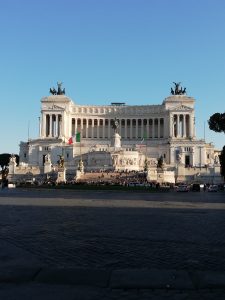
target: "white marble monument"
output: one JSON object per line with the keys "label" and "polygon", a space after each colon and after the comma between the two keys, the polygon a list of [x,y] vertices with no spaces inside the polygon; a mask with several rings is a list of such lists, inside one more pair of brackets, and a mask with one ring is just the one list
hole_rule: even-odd
{"label": "white marble monument", "polygon": [[[170,95],[163,100],[161,104],[151,105],[130,105],[120,102],[112,103],[108,105],[87,105],[75,103],[66,95],[61,83],[58,83],[58,89],[50,88],[51,95],[41,99],[41,115],[39,127],[39,138],[20,143],[20,162],[22,171],[22,163],[30,168],[39,168],[41,173],[44,166],[44,158],[49,152],[53,168],[57,166],[58,156],[64,153],[66,172],[75,173],[78,168],[78,162],[81,158],[82,151],[82,159],[86,170],[90,171],[105,168],[117,168],[121,170],[132,169],[140,171],[144,169],[144,160],[151,161],[156,160],[162,156],[167,167],[168,171],[176,172],[179,162],[184,166],[185,178],[190,178],[202,171],[205,166],[213,168],[219,153],[212,144],[196,137],[195,126],[195,98],[186,95],[186,89],[181,87],[179,83],[175,83]],[[80,142],[68,142],[80,132]],[[115,152],[120,152],[116,165],[113,159]],[[136,156],[136,162],[128,163],[131,155]],[[137,151],[138,155],[133,152]]]}

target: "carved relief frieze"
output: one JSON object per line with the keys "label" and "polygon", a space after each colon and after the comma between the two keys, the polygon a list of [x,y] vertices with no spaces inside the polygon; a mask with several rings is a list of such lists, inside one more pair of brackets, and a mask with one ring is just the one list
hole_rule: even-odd
{"label": "carved relief frieze", "polygon": [[180,106],[171,107],[170,110],[175,111],[183,111],[181,112],[185,111],[192,112],[193,110],[193,109],[187,106],[183,105],[178,105]]}

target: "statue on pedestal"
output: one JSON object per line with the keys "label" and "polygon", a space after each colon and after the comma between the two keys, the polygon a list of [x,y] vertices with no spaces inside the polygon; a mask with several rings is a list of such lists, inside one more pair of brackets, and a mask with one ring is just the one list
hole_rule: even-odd
{"label": "statue on pedestal", "polygon": [[10,158],[10,163],[15,163],[16,165],[16,157],[13,153]]}
{"label": "statue on pedestal", "polygon": [[58,165],[57,183],[64,182],[66,182],[66,168],[64,166],[64,156],[62,155],[57,155],[59,156],[59,160],[57,161]]}
{"label": "statue on pedestal", "polygon": [[64,167],[64,156],[60,155],[57,156],[59,156],[59,160],[57,162],[59,167],[62,168]]}
{"label": "statue on pedestal", "polygon": [[9,160],[8,169],[8,173],[10,174],[14,174],[16,170],[16,164],[17,166],[16,157],[14,154],[12,154]]}
{"label": "statue on pedestal", "polygon": [[144,163],[144,171],[148,171],[148,162],[147,158],[145,158]]}
{"label": "statue on pedestal", "polygon": [[49,155],[49,153],[45,155],[45,163],[51,163],[50,153]]}
{"label": "statue on pedestal", "polygon": [[162,155],[158,158],[157,165],[158,170],[159,169],[163,169],[164,164],[164,160]]}
{"label": "statue on pedestal", "polygon": [[118,133],[119,125],[119,119],[118,119],[115,117],[113,121],[112,128],[114,129],[114,133]]}
{"label": "statue on pedestal", "polygon": [[112,127],[114,131],[114,134],[112,138],[112,146],[116,149],[120,149],[121,147],[121,137],[118,132],[119,130],[118,131],[119,127],[119,119],[115,118],[113,121]]}
{"label": "statue on pedestal", "polygon": [[84,165],[82,159],[81,159],[78,164],[78,169],[82,174],[84,171]]}
{"label": "statue on pedestal", "polygon": [[51,172],[52,171],[52,167],[50,155],[49,153],[45,155],[44,160],[44,173],[47,174]]}

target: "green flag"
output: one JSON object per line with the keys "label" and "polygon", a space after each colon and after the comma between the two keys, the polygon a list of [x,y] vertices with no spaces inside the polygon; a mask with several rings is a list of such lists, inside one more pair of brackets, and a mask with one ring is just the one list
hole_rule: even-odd
{"label": "green flag", "polygon": [[76,135],[76,142],[80,142],[80,132],[77,132]]}
{"label": "green flag", "polygon": [[146,140],[147,140],[147,132],[144,132],[143,139],[142,137],[141,144]]}

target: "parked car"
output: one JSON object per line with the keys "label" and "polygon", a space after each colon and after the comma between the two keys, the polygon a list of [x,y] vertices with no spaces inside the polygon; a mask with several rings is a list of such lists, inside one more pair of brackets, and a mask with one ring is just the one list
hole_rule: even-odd
{"label": "parked car", "polygon": [[208,189],[208,192],[217,192],[218,190],[218,186],[216,185],[210,185]]}
{"label": "parked car", "polygon": [[200,184],[193,184],[192,187],[192,191],[200,192],[201,189]]}
{"label": "parked car", "polygon": [[188,192],[189,191],[189,187],[186,185],[179,185],[176,190],[178,191],[176,192]]}

